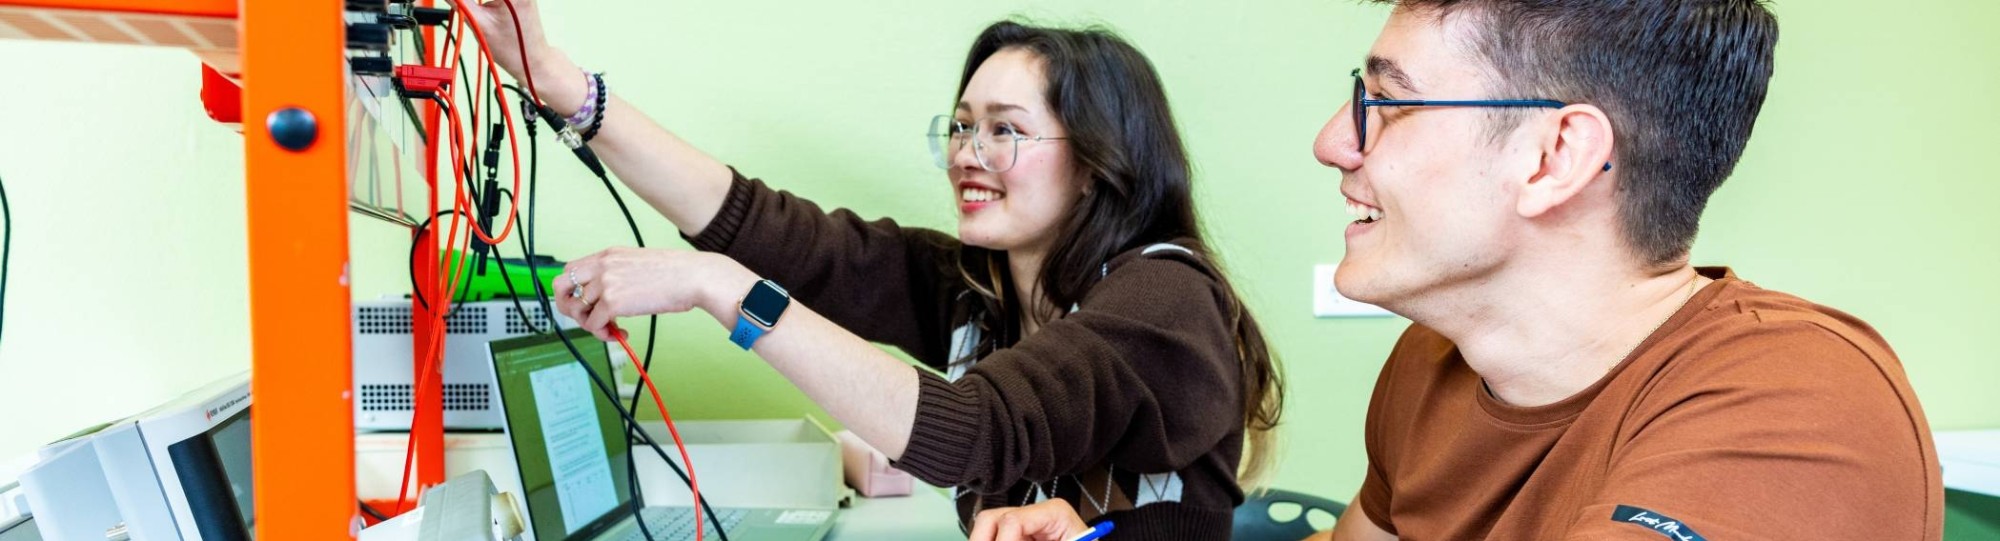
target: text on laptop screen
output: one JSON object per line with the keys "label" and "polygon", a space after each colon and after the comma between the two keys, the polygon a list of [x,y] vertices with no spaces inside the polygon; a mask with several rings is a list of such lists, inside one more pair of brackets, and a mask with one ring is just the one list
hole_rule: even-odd
{"label": "text on laptop screen", "polygon": [[630,448],[614,405],[593,387],[591,371],[609,386],[613,379],[604,343],[580,333],[573,341],[591,367],[587,369],[576,361],[567,348],[553,335],[525,337],[493,342],[492,353],[507,419],[507,426],[518,461],[525,500],[537,540],[552,541],[583,538],[630,514],[628,463]]}

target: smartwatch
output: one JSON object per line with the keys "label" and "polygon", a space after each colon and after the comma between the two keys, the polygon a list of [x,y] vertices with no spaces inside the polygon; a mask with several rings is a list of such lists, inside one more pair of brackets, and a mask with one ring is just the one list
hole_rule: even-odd
{"label": "smartwatch", "polygon": [[741,302],[739,308],[739,317],[730,337],[731,341],[745,350],[750,350],[755,342],[774,327],[791,302],[788,292],[770,280],[759,280]]}

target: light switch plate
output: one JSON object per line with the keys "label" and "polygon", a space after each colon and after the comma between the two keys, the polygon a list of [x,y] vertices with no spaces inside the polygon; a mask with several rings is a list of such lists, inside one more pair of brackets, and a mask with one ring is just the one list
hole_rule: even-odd
{"label": "light switch plate", "polygon": [[1393,313],[1373,305],[1349,299],[1339,293],[1335,286],[1335,279],[1337,264],[1319,264],[1314,266],[1313,291],[1313,300],[1314,316],[1322,318],[1372,317],[1394,317]]}

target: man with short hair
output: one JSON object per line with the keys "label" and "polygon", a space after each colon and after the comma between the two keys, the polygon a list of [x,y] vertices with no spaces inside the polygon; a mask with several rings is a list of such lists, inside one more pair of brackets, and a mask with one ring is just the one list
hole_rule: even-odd
{"label": "man with short hair", "polygon": [[[1929,428],[1897,357],[1872,327],[1848,314],[1745,282],[1725,268],[1692,268],[1687,258],[1705,202],[1738,163],[1766,94],[1779,29],[1760,0],[1374,0],[1396,7],[1356,78],[1355,99],[1320,132],[1315,155],[1342,173],[1341,191],[1354,214],[1336,284],[1346,296],[1385,307],[1416,322],[1398,342],[1379,376],[1365,426],[1369,469],[1359,494],[1327,539],[1398,539],[1941,539],[1943,489]],[[988,511],[972,539],[1061,539],[1083,528],[1063,504]]]}

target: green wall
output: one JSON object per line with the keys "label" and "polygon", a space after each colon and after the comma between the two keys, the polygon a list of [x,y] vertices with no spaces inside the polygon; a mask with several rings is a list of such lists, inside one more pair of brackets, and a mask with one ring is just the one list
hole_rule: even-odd
{"label": "green wall", "polygon": [[[966,46],[984,24],[1017,12],[1048,23],[1110,23],[1149,54],[1161,72],[1198,165],[1200,205],[1212,237],[1286,362],[1291,384],[1278,485],[1348,499],[1362,477],[1361,421],[1376,372],[1404,320],[1313,320],[1308,291],[1312,264],[1339,261],[1344,217],[1335,173],[1310,157],[1311,139],[1346,96],[1347,72],[1360,61],[1387,11],[1346,1],[881,2],[544,0],[552,37],[587,68],[606,71],[613,90],[703,148],[747,172],[830,205],[950,230],[955,212],[944,176],[931,165],[922,137],[928,117],[947,110]],[[1771,97],[1743,164],[1710,206],[1695,261],[1731,265],[1745,278],[1855,313],[1878,327],[1898,350],[1937,430],[2000,427],[2000,364],[1981,340],[2000,326],[2000,251],[1999,175],[1987,164],[2000,139],[2000,35],[1990,31],[2000,5],[1986,0],[1936,0],[1894,6],[1857,0],[1820,0],[1776,5],[1784,30]],[[240,166],[226,132],[199,120],[193,59],[174,51],[0,42],[4,73],[55,73],[98,83],[86,90],[55,89],[12,77],[0,87],[0,102],[23,118],[0,132],[0,167],[22,216],[6,341],[0,344],[0,408],[54,402],[77,405],[0,431],[0,457],[17,455],[75,426],[139,408],[244,364]],[[675,413],[691,418],[771,417],[818,412],[772,369],[735,349],[707,316],[663,317],[659,374]],[[562,259],[629,241],[606,196],[583,170],[545,146],[540,243]],[[360,219],[353,228],[356,298],[403,290],[403,230]],[[110,225],[74,224],[103,205],[87,202],[108,188],[146,202],[117,203],[120,217],[161,222],[145,235],[125,237]],[[152,261],[171,275],[132,281],[132,266],[100,268],[102,254],[172,242],[183,241]],[[161,301],[204,307],[202,317],[158,321]],[[67,363],[109,335],[116,350],[91,364]],[[640,216],[649,238],[663,244],[676,237],[657,215]],[[1991,505],[1978,500],[1954,511],[1954,529]],[[125,121],[113,125],[88,107],[107,107]],[[91,291],[88,303],[70,301],[77,290]]]}
{"label": "green wall", "polygon": [[[899,1],[861,4],[781,2],[671,3],[623,1],[545,4],[552,38],[588,69],[604,70],[614,91],[708,151],[743,170],[826,204],[951,230],[954,211],[945,177],[931,166],[921,137],[927,118],[948,108],[966,46],[984,24],[1016,12],[1050,23],[1111,23],[1148,53],[1161,71],[1198,165],[1200,206],[1211,233],[1287,364],[1291,386],[1281,484],[1347,498],[1362,477],[1361,415],[1380,362],[1406,322],[1399,320],[1316,320],[1309,315],[1311,265],[1339,260],[1344,215],[1336,190],[1338,175],[1309,156],[1314,134],[1345,97],[1347,71],[1357,64],[1387,13],[1383,8],[1339,2],[1244,3],[1216,2],[1028,2],[967,4]],[[1962,1],[1948,18],[1933,8],[1883,12],[1860,2],[1779,5],[1785,31],[1769,105],[1740,170],[1715,199],[1694,257],[1702,264],[1728,264],[1753,281],[1846,309],[1877,325],[1898,349],[1937,429],[2000,426],[2000,404],[1985,387],[2000,380],[2000,365],[1981,348],[1977,329],[2000,328],[2000,287],[1977,277],[2000,275],[1999,222],[1983,206],[2000,200],[2000,183],[1973,159],[2000,142],[1988,124],[2000,118],[1995,100],[1965,100],[1948,106],[1929,98],[2000,95],[2000,77],[1966,55],[2000,50],[2000,39],[1973,26],[2000,13],[1992,3]],[[676,410],[693,417],[757,417],[815,411],[774,371],[730,346],[707,316],[666,317],[662,360]],[[544,178],[549,210],[544,240],[562,258],[626,240],[593,181],[568,162],[555,159]],[[656,215],[642,221],[653,239],[674,238]]]}

